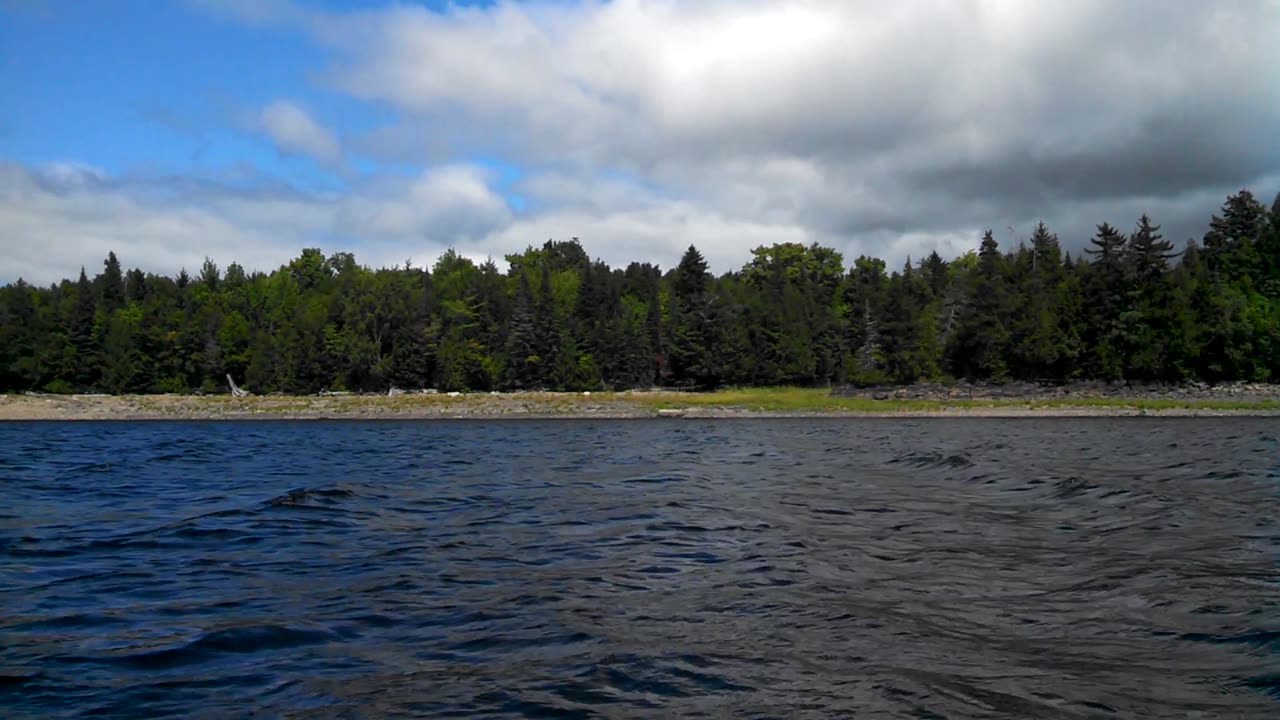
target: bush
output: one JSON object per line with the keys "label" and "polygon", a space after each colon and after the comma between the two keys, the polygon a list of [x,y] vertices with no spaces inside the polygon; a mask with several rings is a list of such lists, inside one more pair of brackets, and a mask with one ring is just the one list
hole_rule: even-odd
{"label": "bush", "polygon": [[44,386],[44,391],[53,394],[74,394],[77,389],[67,381],[63,379],[56,379]]}
{"label": "bush", "polygon": [[173,376],[158,381],[155,386],[158,391],[162,393],[181,394],[187,390],[186,383],[180,376]]}

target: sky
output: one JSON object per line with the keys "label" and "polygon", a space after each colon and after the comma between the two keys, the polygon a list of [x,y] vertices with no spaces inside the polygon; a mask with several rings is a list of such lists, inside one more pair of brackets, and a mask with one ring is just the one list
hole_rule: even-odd
{"label": "sky", "polygon": [[780,242],[820,243],[842,251],[848,264],[861,253],[882,257],[894,267],[935,250],[950,258],[973,249],[988,227],[1008,249],[1044,220],[1068,249],[1081,248],[1101,221],[1129,230],[1147,212],[1177,244],[1201,235],[1227,195],[1247,187],[1269,204],[1280,183],[1280,0],[1189,2],[1074,0],[825,0],[553,0],[467,3],[351,0],[0,0],[0,282],[50,283],[86,268],[92,276],[112,249],[126,266],[167,274],[198,269],[205,258],[269,272],[309,247],[352,252],[368,266],[429,265],[447,247],[478,261],[577,236],[591,255],[618,266],[637,259],[671,267],[693,243],[718,273],[739,268],[754,247]]}

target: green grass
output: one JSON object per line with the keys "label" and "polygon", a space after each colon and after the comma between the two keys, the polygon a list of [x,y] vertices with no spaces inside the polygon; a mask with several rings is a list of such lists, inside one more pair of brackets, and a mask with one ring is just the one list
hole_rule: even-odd
{"label": "green grass", "polygon": [[711,393],[683,393],[669,392],[635,395],[632,401],[655,408],[730,407],[759,411],[780,412],[926,410],[943,408],[945,404],[937,401],[927,400],[895,399],[879,401],[867,398],[832,397],[827,389],[818,388],[775,387],[771,388],[738,388],[721,390]]}
{"label": "green grass", "polygon": [[1002,398],[933,400],[892,398],[883,400],[859,397],[833,397],[826,388],[775,387],[771,388],[733,388],[710,393],[658,393],[634,396],[634,401],[653,408],[735,408],[771,412],[879,412],[943,410],[949,408],[1000,407],[1062,408],[1069,407],[1097,407],[1151,410],[1187,409],[1212,410],[1280,410],[1280,400],[1268,399],[1256,401],[1102,397],[1023,399]]}

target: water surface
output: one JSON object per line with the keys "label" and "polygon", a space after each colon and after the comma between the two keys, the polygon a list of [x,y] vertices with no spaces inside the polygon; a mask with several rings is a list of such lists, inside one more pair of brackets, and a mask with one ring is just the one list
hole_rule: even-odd
{"label": "water surface", "polygon": [[1112,419],[1088,420],[833,420],[0,424],[0,717],[576,717],[1203,718],[1280,717],[1280,425],[1274,419]]}

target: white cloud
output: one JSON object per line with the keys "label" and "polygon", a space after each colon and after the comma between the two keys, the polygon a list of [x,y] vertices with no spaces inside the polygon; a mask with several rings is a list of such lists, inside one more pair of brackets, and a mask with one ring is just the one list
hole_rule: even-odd
{"label": "white cloud", "polygon": [[324,162],[333,163],[340,159],[342,153],[339,141],[333,133],[316,122],[307,111],[292,102],[280,100],[272,103],[262,110],[257,123],[272,139],[282,153],[304,153]]}
{"label": "white cloud", "polygon": [[[1280,60],[1273,38],[1280,21],[1254,1],[1180,8],[1134,2],[1121,6],[1094,0],[1029,8],[1025,3],[982,0],[902,3],[889,10],[883,3],[809,0],[715,0],[675,3],[664,0],[620,0],[564,4],[502,2],[490,9],[456,9],[444,15],[406,4],[352,16],[316,16],[318,35],[347,54],[334,73],[338,84],[352,93],[426,115],[463,111],[472,119],[507,128],[523,128],[558,153],[573,153],[585,141],[611,162],[628,146],[698,145],[703,153],[814,147],[825,150],[884,151],[883,140],[907,141],[911,130],[951,129],[961,152],[982,154],[1018,136],[1032,135],[1045,145],[1106,140],[1133,120],[1192,95],[1223,95],[1212,86],[1237,85],[1267,91],[1267,60]],[[1265,96],[1254,101],[1254,108],[1268,108]]]}
{"label": "white cloud", "polygon": [[483,183],[483,171],[467,167],[438,168],[415,177],[364,185],[347,194],[329,196],[267,190],[247,192],[211,182],[177,188],[143,178],[111,179],[99,174],[69,176],[61,166],[34,172],[13,164],[0,164],[0,269],[0,283],[22,278],[43,284],[74,275],[83,264],[92,275],[108,252],[114,250],[125,264],[171,275],[184,267],[195,270],[207,255],[224,264],[237,261],[248,268],[269,271],[297,255],[303,247],[320,246],[329,251],[354,251],[362,262],[386,266],[402,261],[405,256],[433,257],[451,244],[468,250],[510,222],[504,202]]}
{"label": "white cloud", "polygon": [[520,220],[486,238],[485,245],[495,257],[522,250],[529,245],[537,246],[548,239],[566,240],[579,236],[591,257],[602,259],[616,267],[624,267],[631,261],[651,262],[668,268],[674,266],[690,243],[697,246],[714,269],[723,271],[739,267],[743,261],[746,248],[782,242],[808,242],[812,239],[806,229],[792,225],[769,225],[728,218],[685,202],[671,201],[647,208],[600,213],[576,210],[553,211]]}
{"label": "white cloud", "polygon": [[356,194],[343,199],[335,219],[335,231],[349,237],[379,238],[385,240],[424,239],[440,247],[470,243],[509,221],[509,211],[504,200],[488,187],[484,170],[468,166],[447,166],[433,169],[406,183],[383,183],[385,192]]}
{"label": "white cloud", "polygon": [[813,240],[800,226],[749,222],[723,216],[683,201],[652,198],[639,210],[591,202],[580,186],[572,191],[578,208],[555,209],[524,217],[515,216],[489,185],[486,171],[469,165],[435,168],[416,177],[370,183],[344,195],[328,196],[272,191],[246,192],[211,183],[157,192],[149,181],[98,177],[90,183],[68,178],[59,170],[38,172],[0,163],[0,224],[8,230],[0,241],[0,283],[22,278],[43,284],[74,275],[83,264],[92,275],[107,252],[114,250],[126,265],[171,274],[183,267],[195,269],[207,255],[224,265],[235,260],[247,268],[268,271],[295,257],[303,246],[355,252],[359,261],[376,266],[395,265],[410,255],[420,264],[430,264],[444,249],[455,246],[465,257],[498,259],[549,239],[581,238],[590,253],[620,267],[632,260],[652,261],[670,268],[690,243],[696,244],[716,267],[726,269],[741,264],[735,247]]}
{"label": "white cloud", "polygon": [[100,270],[102,259],[112,250],[122,258],[153,271],[175,272],[182,267],[197,269],[205,254],[222,255],[249,265],[265,265],[286,254],[290,239],[298,237],[299,229],[271,233],[194,204],[164,205],[147,202],[140,194],[117,188],[101,181],[86,181],[83,175],[70,177],[58,167],[46,173],[34,173],[13,165],[0,165],[0,225],[6,229],[0,237],[0,283],[22,278],[34,283],[47,283],[74,276],[83,265],[91,276]]}
{"label": "white cloud", "polygon": [[[1064,220],[1064,241],[1105,219],[1124,224],[1151,203],[1175,206],[1180,231],[1192,232],[1227,193],[1280,170],[1280,92],[1267,69],[1280,65],[1280,17],[1261,0],[1174,6],[1155,2],[1109,3],[1098,0],[1044,4],[994,0],[884,3],[810,0],[618,0],[606,2],[514,4],[436,12],[405,4],[352,15],[312,15],[308,26],[340,55],[330,74],[335,86],[359,98],[392,105],[404,113],[396,127],[377,129],[356,143],[383,157],[432,159],[484,147],[532,168],[536,193],[572,208],[602,200],[618,172],[635,180],[630,205],[615,191],[605,204],[615,212],[641,212],[656,195],[692,204],[701,214],[764,226],[794,226],[848,248],[880,244],[891,253],[905,237],[950,237],[985,226],[1017,226],[1045,216]],[[545,186],[568,177],[581,186],[574,199]],[[724,255],[747,256],[744,241],[723,236]],[[1118,217],[1080,217],[1086,207],[1115,206]],[[1190,208],[1177,203],[1207,194],[1219,199]]]}
{"label": "white cloud", "polygon": [[[1176,242],[1199,232],[1226,195],[1247,185],[1268,199],[1280,177],[1280,91],[1271,68],[1280,66],[1280,17],[1274,0],[1169,4],[1154,0],[1035,3],[1018,0],[918,0],[889,4],[867,0],[589,0],[428,9],[406,3],[355,12],[321,11],[306,3],[187,1],[259,27],[302,29],[333,55],[317,73],[329,89],[398,113],[390,124],[371,129],[325,128],[298,105],[281,99],[255,117],[283,152],[307,153],[332,167],[355,155],[426,168],[414,177],[371,178],[336,196],[210,191],[157,200],[127,183],[67,168],[36,173],[9,168],[2,175],[0,260],[46,277],[64,275],[115,243],[137,242],[142,260],[171,265],[210,252],[268,267],[318,238],[374,263],[430,257],[452,243],[469,256],[502,255],[551,238],[581,237],[589,252],[614,263],[646,259],[670,266],[692,242],[722,271],[741,265],[754,245],[782,241],[821,241],[846,253],[882,255],[892,267],[936,248],[948,256],[973,248],[983,228],[1024,236],[1044,218],[1069,247],[1079,247],[1099,221],[1125,227],[1148,211]],[[526,210],[510,209],[492,177],[467,162],[479,152],[523,170],[512,191],[528,199]],[[17,247],[51,237],[64,245],[47,257]],[[131,222],[149,230],[145,237],[130,234]]]}

